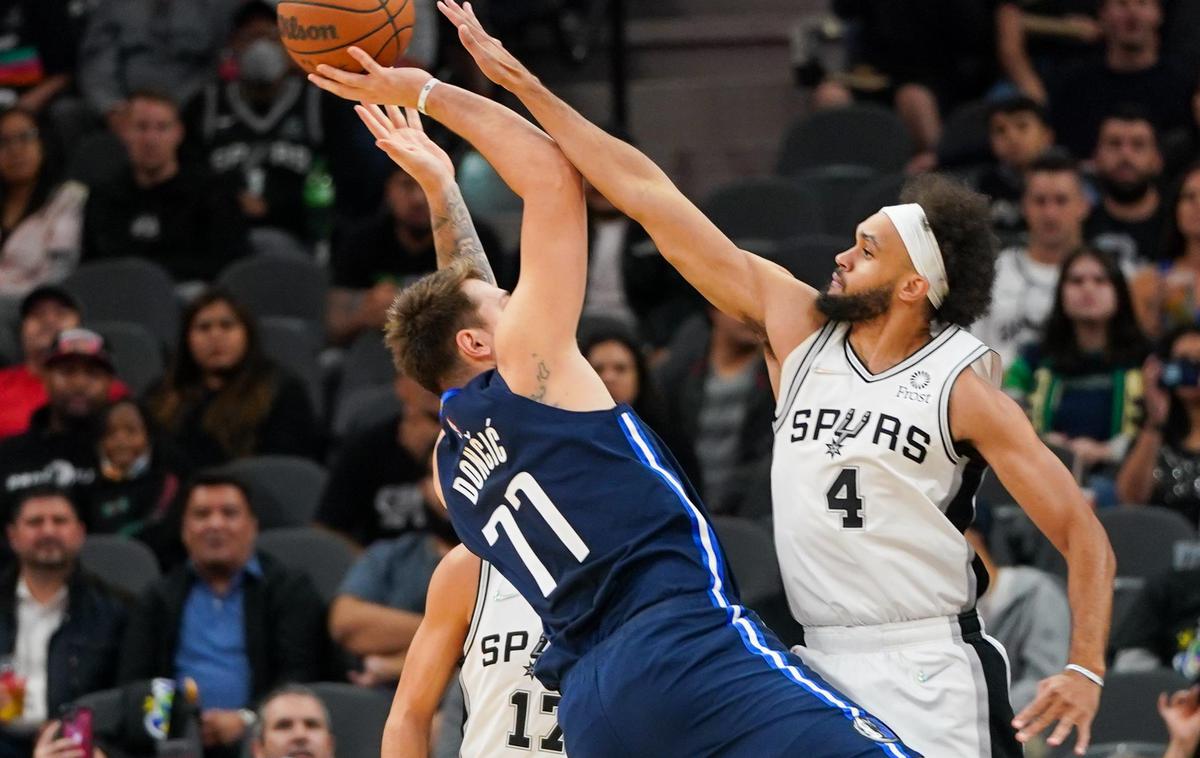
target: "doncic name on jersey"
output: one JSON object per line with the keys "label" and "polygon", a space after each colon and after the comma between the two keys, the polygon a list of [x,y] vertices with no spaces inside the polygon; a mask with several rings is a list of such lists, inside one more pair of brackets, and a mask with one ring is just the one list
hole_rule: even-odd
{"label": "doncic name on jersey", "polygon": [[499,433],[491,424],[489,417],[480,433],[463,432],[450,420],[446,419],[452,430],[465,441],[458,464],[459,475],[455,477],[451,488],[464,496],[474,505],[478,505],[479,492],[497,467],[508,460],[508,455],[501,441]]}

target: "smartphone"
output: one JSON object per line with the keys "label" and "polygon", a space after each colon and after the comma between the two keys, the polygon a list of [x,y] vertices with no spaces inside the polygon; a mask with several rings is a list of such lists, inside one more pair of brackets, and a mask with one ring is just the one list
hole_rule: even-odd
{"label": "smartphone", "polygon": [[1160,386],[1165,389],[1171,389],[1177,387],[1189,387],[1200,386],[1200,362],[1177,358],[1164,363],[1159,382]]}
{"label": "smartphone", "polygon": [[93,712],[91,708],[80,706],[74,706],[66,708],[61,718],[61,734],[63,738],[72,739],[81,749],[84,756],[91,757],[93,753]]}

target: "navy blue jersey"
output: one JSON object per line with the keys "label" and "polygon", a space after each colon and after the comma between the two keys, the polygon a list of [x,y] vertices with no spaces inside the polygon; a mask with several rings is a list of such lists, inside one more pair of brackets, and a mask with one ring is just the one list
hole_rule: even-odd
{"label": "navy blue jersey", "polygon": [[451,520],[461,540],[473,552],[496,566],[530,603],[543,622],[549,646],[537,662],[537,676],[553,689],[572,664],[639,611],[668,598],[693,597],[697,603],[737,612],[738,595],[724,569],[722,555],[702,505],[668,450],[626,404],[604,411],[576,412],[555,408],[513,393],[497,371],[488,371],[443,398],[442,421],[445,434],[437,450],[438,475]]}

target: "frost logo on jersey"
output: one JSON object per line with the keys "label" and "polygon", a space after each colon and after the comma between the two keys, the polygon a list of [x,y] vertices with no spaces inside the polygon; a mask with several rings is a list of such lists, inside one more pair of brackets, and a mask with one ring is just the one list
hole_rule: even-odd
{"label": "frost logo on jersey", "polygon": [[896,398],[929,404],[931,400],[931,394],[917,391],[923,390],[930,384],[931,378],[929,372],[922,370],[916,370],[909,378],[909,387],[902,385],[898,388]]}
{"label": "frost logo on jersey", "polygon": [[879,720],[871,716],[861,715],[854,718],[853,728],[865,737],[879,743],[894,743],[899,741],[897,735]]}
{"label": "frost logo on jersey", "polygon": [[508,460],[507,452],[501,442],[499,433],[491,424],[491,419],[487,419],[484,430],[476,434],[469,432],[462,434],[465,440],[458,466],[461,476],[457,476],[452,485],[453,489],[469,499],[474,506],[478,504],[479,492],[496,468]]}
{"label": "frost logo on jersey", "polygon": [[864,429],[872,415],[871,411],[865,412],[857,424],[852,429],[851,424],[855,415],[855,409],[850,408],[841,423],[834,431],[834,439],[826,445],[827,452],[831,459],[841,454],[845,440],[854,438]]}

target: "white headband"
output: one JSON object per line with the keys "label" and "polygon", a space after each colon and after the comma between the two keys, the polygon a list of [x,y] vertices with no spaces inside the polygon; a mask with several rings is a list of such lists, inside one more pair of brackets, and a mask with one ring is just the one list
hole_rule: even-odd
{"label": "white headband", "polygon": [[931,229],[924,211],[918,203],[882,207],[881,211],[892,221],[904,244],[915,269],[929,283],[928,298],[936,309],[940,307],[949,290],[949,285],[939,244]]}

